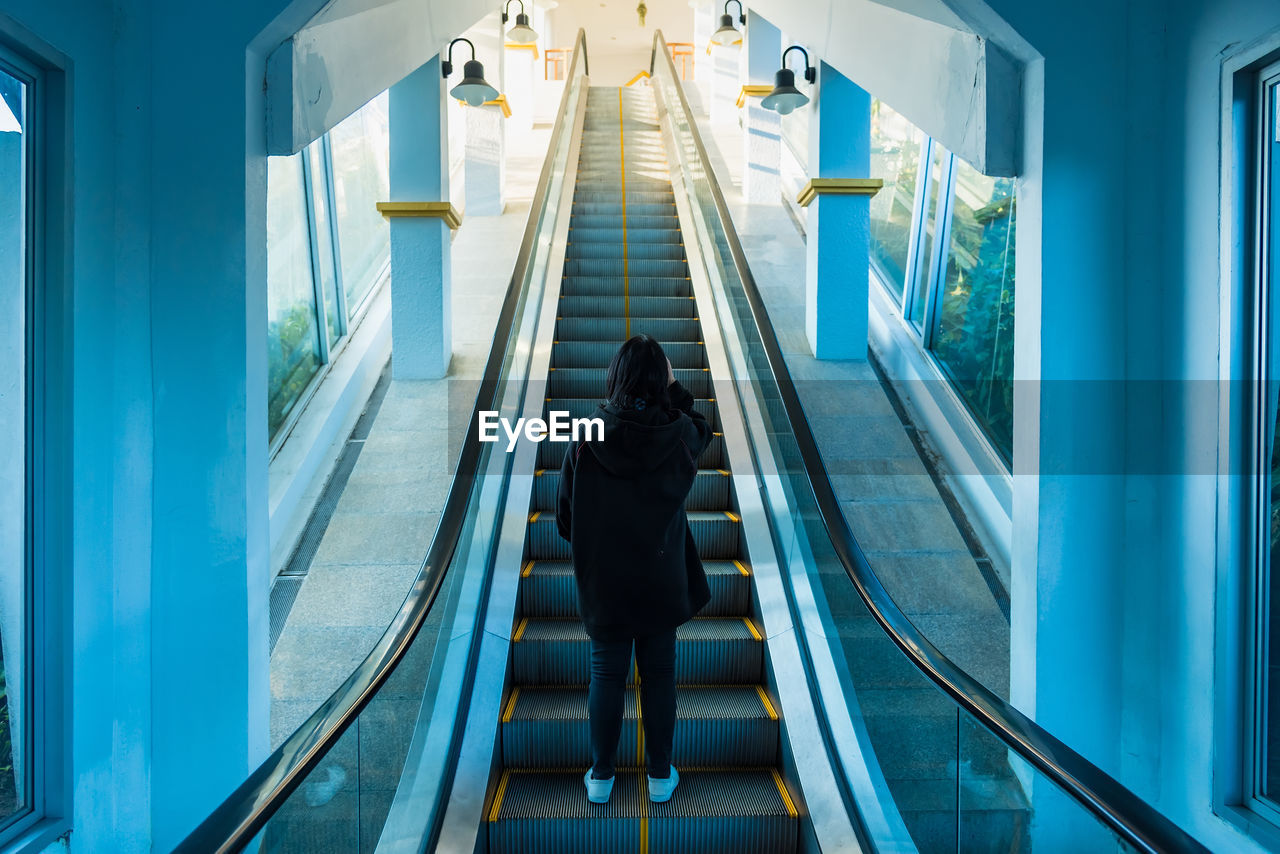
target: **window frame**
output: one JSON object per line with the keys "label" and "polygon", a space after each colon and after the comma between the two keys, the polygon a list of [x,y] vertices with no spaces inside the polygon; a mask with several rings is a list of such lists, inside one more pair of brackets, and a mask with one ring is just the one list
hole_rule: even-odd
{"label": "window frame", "polygon": [[1280,799],[1265,799],[1266,729],[1270,632],[1274,630],[1268,615],[1273,568],[1270,561],[1271,461],[1267,446],[1270,412],[1268,388],[1279,379],[1270,374],[1274,347],[1272,317],[1272,300],[1280,299],[1280,289],[1272,290],[1280,271],[1271,269],[1270,234],[1274,217],[1280,216],[1280,199],[1271,198],[1272,172],[1280,166],[1271,158],[1280,135],[1280,56],[1274,56],[1253,74],[1252,198],[1248,202],[1252,214],[1249,277],[1252,281],[1251,351],[1252,381],[1246,438],[1249,480],[1247,505],[1249,556],[1246,616],[1244,731],[1241,758],[1241,804],[1246,810],[1280,832]]}
{"label": "window frame", "polygon": [[26,85],[24,110],[25,204],[24,312],[25,432],[23,561],[26,587],[24,664],[29,672],[24,711],[30,721],[24,728],[28,791],[27,806],[0,827],[0,847],[17,851],[40,851],[70,830],[72,768],[70,717],[71,678],[70,591],[73,486],[70,449],[73,437],[72,354],[70,326],[72,291],[67,277],[71,212],[47,206],[47,198],[60,198],[69,192],[66,169],[68,159],[66,58],[19,25],[0,14],[0,68]]}

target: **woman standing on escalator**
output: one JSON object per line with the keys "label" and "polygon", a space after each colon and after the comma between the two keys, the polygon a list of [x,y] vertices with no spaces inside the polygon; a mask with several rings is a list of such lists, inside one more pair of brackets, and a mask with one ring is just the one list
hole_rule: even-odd
{"label": "woman standing on escalator", "polygon": [[675,380],[669,361],[655,338],[641,334],[627,340],[612,359],[606,378],[607,399],[595,414],[605,422],[602,440],[578,443],[567,451],[562,469],[557,514],[559,534],[570,542],[580,609],[591,644],[591,673],[588,697],[592,766],[583,778],[591,803],[607,803],[612,790],[623,714],[624,691],[633,645],[640,681],[650,801],[669,801],[680,777],[670,761],[675,721],[675,628],[695,615],[710,599],[709,587],[688,526],[684,503],[697,475],[697,459],[712,439],[711,425],[693,409],[693,396]]}

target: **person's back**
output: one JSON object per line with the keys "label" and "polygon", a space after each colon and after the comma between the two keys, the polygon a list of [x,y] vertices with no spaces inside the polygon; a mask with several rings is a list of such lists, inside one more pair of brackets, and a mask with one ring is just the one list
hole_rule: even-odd
{"label": "person's back", "polygon": [[668,800],[678,778],[669,761],[675,713],[674,676],[675,628],[695,615],[711,597],[683,507],[697,472],[697,458],[712,439],[711,426],[693,408],[693,396],[676,382],[659,343],[643,334],[626,341],[612,361],[607,377],[608,399],[596,413],[605,423],[603,438],[569,448],[562,470],[557,516],[560,534],[570,542],[581,613],[592,644],[592,673],[589,697],[593,768],[585,777],[590,799],[601,804],[609,798],[622,713],[622,695],[634,641],[640,673],[652,800]]}

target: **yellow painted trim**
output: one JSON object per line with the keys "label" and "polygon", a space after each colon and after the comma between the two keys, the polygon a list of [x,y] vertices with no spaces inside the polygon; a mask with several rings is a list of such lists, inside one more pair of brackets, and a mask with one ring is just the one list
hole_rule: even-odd
{"label": "yellow painted trim", "polygon": [[737,523],[741,521],[740,517],[730,511],[722,511],[731,521]]}
{"label": "yellow painted trim", "polygon": [[790,817],[794,818],[798,817],[798,811],[779,773],[776,768],[772,768],[771,771],[776,785],[788,811]]}
{"label": "yellow painted trim", "polygon": [[503,723],[512,721],[514,709],[517,701],[520,688],[516,685],[512,691],[502,717]]}
{"label": "yellow painted trim", "polygon": [[631,320],[629,310],[629,264],[627,223],[624,136],[623,103],[622,90],[620,86],[618,93],[619,136],[620,158],[620,183],[621,189],[623,272],[624,290],[625,337],[629,340],[631,336]]}
{"label": "yellow painted trim", "polygon": [[527,577],[531,576],[536,561],[530,559],[523,568],[521,573],[522,577]]}
{"label": "yellow painted trim", "polygon": [[505,48],[509,50],[528,50],[532,52],[535,60],[539,59],[539,51],[536,42],[528,43],[519,43],[509,42],[505,44]]}
{"label": "yellow painted trim", "polygon": [[457,209],[450,202],[378,202],[376,206],[378,211],[386,218],[400,217],[411,217],[442,218],[451,229],[459,228],[463,219]]}
{"label": "yellow painted trim", "polygon": [[[499,94],[497,98],[485,102],[480,106],[498,106],[501,110],[505,118],[510,118],[512,114],[508,101],[505,94]],[[469,106],[465,101],[458,99],[458,103],[464,106]]]}
{"label": "yellow painted trim", "polygon": [[771,720],[778,721],[779,717],[773,705],[761,685],[755,686],[762,703]]}
{"label": "yellow painted trim", "polygon": [[756,641],[762,641],[763,637],[750,619],[746,617],[741,618]]}
{"label": "yellow painted trim", "polygon": [[749,577],[750,573],[748,569],[738,560],[734,559],[732,562],[737,568],[743,576]]}
{"label": "yellow painted trim", "polygon": [[511,772],[505,769],[501,778],[489,816],[489,822],[496,822],[499,814],[502,801],[507,787]]}
{"label": "yellow painted trim", "polygon": [[629,87],[643,79],[651,78],[649,72],[643,70],[638,73],[625,84],[626,87]]}
{"label": "yellow painted trim", "polygon": [[535,476],[540,477],[544,475],[546,471],[546,469],[539,469],[535,471]]}
{"label": "yellow painted trim", "polygon": [[818,195],[827,194],[838,194],[874,196],[883,186],[883,179],[875,178],[812,178],[803,187],[797,197],[797,203],[802,207],[808,206]]}
{"label": "yellow painted trim", "polygon": [[521,641],[530,618],[523,617],[517,626],[513,636],[513,641],[517,642]]}
{"label": "yellow painted trim", "polygon": [[730,471],[722,469],[717,469],[716,471],[720,474],[724,476],[730,476]]}
{"label": "yellow painted trim", "polygon": [[530,515],[529,523],[536,523],[541,515],[542,511],[537,511]]}
{"label": "yellow painted trim", "polygon": [[774,86],[763,84],[744,84],[741,88],[740,92],[736,101],[736,106],[740,108],[743,107],[748,97],[759,97],[763,98],[772,92]]}

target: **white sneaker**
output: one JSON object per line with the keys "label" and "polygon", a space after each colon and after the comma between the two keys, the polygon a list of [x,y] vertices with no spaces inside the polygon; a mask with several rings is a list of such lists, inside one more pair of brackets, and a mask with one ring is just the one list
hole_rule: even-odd
{"label": "white sneaker", "polygon": [[595,779],[591,777],[592,772],[589,768],[584,776],[588,799],[591,803],[604,804],[609,800],[616,776],[603,780]]}
{"label": "white sneaker", "polygon": [[664,803],[670,799],[679,781],[679,775],[673,764],[670,768],[670,777],[663,779],[648,777],[649,800],[654,803]]}

